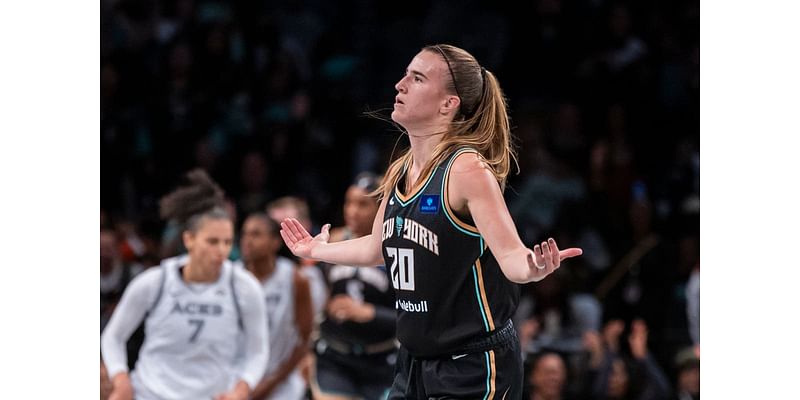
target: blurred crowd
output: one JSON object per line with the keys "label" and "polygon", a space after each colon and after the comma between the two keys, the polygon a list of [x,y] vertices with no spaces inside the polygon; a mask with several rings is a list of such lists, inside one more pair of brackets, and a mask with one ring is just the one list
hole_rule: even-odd
{"label": "blurred crowd", "polygon": [[[530,399],[620,399],[699,398],[699,187],[699,1],[633,2],[598,0],[537,0],[533,2],[411,1],[400,3],[362,1],[304,1],[102,0],[101,5],[101,318],[101,331],[127,283],[140,272],[182,251],[176,227],[158,217],[158,199],[178,184],[186,171],[197,166],[207,171],[226,190],[229,211],[241,219],[289,195],[316,233],[324,223],[345,226],[345,191],[360,171],[383,173],[390,159],[408,144],[393,125],[385,121],[394,98],[394,85],[411,57],[425,44],[452,43],[466,49],[498,76],[507,96],[519,155],[520,173],[510,176],[505,198],[524,241],[530,245],[551,236],[563,244],[584,248],[584,255],[541,282],[524,286],[515,322],[526,359],[526,379]],[[236,244],[230,258],[236,261],[242,256]]]}

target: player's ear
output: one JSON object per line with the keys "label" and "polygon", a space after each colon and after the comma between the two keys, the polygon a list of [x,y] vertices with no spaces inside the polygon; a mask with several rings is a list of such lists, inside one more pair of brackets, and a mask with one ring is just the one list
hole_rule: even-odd
{"label": "player's ear", "polygon": [[192,231],[187,230],[182,233],[182,240],[185,248],[190,252],[193,247],[195,239],[195,235]]}
{"label": "player's ear", "polygon": [[460,106],[460,97],[453,95],[448,95],[445,99],[441,108],[440,109],[440,113],[443,115],[451,114],[455,114],[458,110]]}

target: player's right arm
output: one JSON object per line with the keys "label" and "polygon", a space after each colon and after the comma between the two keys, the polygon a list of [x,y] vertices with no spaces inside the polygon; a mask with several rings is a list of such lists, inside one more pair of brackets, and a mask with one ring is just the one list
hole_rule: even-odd
{"label": "player's right arm", "polygon": [[152,268],[135,277],[125,290],[106,327],[101,336],[101,354],[113,386],[109,400],[133,399],[133,391],[128,374],[127,355],[126,343],[132,334],[142,322],[156,295],[160,285],[161,276],[163,272],[161,268]]}
{"label": "player's right arm", "polygon": [[330,225],[326,224],[319,235],[312,237],[296,219],[289,218],[281,222],[281,235],[291,252],[299,257],[308,258],[333,264],[356,266],[374,266],[383,265],[383,259],[381,247],[382,239],[382,221],[386,207],[387,197],[383,197],[374,220],[371,234],[355,239],[332,243],[328,243],[330,236],[329,231]]}

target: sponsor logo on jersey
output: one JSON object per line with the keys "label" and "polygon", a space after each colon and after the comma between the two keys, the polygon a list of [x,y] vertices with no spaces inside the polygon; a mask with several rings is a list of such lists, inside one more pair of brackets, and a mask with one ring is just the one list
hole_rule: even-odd
{"label": "sponsor logo on jersey", "polygon": [[270,294],[264,297],[267,304],[268,305],[275,307],[276,306],[280,303],[282,298],[282,294],[278,293],[273,293],[275,294]]}
{"label": "sponsor logo on jersey", "polygon": [[419,204],[419,212],[429,214],[433,214],[438,213],[440,201],[439,203],[440,195],[422,195]]}
{"label": "sponsor logo on jersey", "polygon": [[428,306],[427,301],[424,300],[420,302],[416,303],[403,300],[396,300],[396,309],[400,309],[407,312],[428,312]]}
{"label": "sponsor logo on jersey", "polygon": [[169,314],[176,313],[190,315],[209,315],[214,316],[221,315],[223,311],[222,306],[218,304],[210,304],[189,302],[182,305],[177,300]]}

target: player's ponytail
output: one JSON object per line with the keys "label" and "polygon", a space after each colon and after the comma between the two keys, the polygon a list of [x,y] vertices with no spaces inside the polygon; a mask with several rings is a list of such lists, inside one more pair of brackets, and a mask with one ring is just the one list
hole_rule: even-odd
{"label": "player's ponytail", "polygon": [[185,174],[189,185],[181,186],[160,199],[160,215],[163,219],[172,220],[179,224],[183,230],[188,230],[194,232],[198,229],[201,220],[205,218],[218,219],[232,219],[224,207],[225,203],[224,192],[218,184],[212,180],[203,169],[195,169]]}

